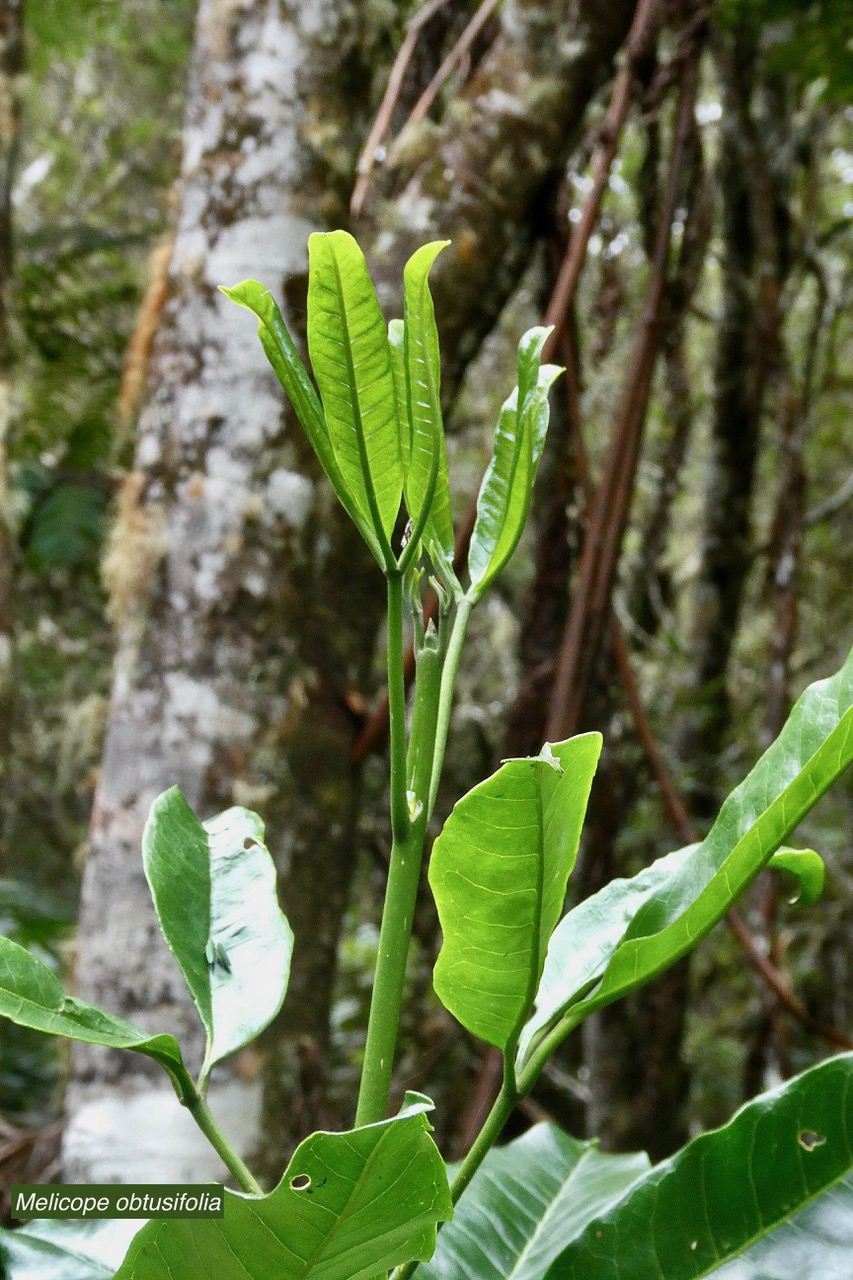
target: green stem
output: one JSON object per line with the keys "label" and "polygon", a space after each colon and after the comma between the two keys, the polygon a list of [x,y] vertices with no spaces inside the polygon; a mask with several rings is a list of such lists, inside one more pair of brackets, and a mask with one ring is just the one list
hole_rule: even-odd
{"label": "green stem", "polygon": [[197,1093],[194,1098],[189,1099],[186,1104],[194,1120],[235,1178],[242,1190],[254,1195],[263,1195],[263,1190],[243,1161],[233,1148],[215,1120],[207,1104]]}
{"label": "green stem", "polygon": [[464,1159],[451,1186],[451,1198],[454,1205],[458,1202],[488,1152],[495,1143],[516,1105],[519,1095],[506,1079],[485,1122],[467,1155]]}
{"label": "green stem", "polygon": [[393,843],[380,935],[379,946],[371,1003],[364,1060],[356,1116],[356,1125],[361,1126],[384,1120],[387,1114],[391,1075],[402,1003],[412,923],[421,870],[425,830],[425,812],[411,826],[406,840]]}
{"label": "green stem", "polygon": [[387,655],[390,735],[390,774],[392,835],[395,844],[401,844],[407,839],[411,824],[407,795],[406,760],[406,703],[403,650],[403,576],[398,571],[388,574]]}
{"label": "green stem", "polygon": [[449,727],[455,683],[466,632],[474,602],[466,595],[459,600],[449,641],[441,679],[436,734],[427,818],[431,816],[437,794],[443,763]]}
{"label": "green stem", "polygon": [[[402,575],[389,575],[388,660],[391,749],[391,803],[393,839],[356,1117],[357,1126],[383,1121],[387,1113],[389,1090],[402,1003],[413,919],[420,878],[427,821],[425,797],[419,793],[428,785],[429,774],[424,771],[432,762],[432,729],[436,718],[437,678],[441,660],[436,641],[432,637],[419,656],[413,718],[411,759],[407,767],[405,733],[405,698],[402,651]],[[408,800],[409,772],[416,800],[421,800],[420,810],[412,820]]]}

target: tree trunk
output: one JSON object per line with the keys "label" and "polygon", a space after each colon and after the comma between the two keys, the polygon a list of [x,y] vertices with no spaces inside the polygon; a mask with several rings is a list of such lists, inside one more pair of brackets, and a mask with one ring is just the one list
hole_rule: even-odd
{"label": "tree trunk", "polygon": [[[296,307],[304,308],[307,239],[319,210],[337,220],[340,208],[325,163],[310,141],[322,114],[324,148],[354,127],[353,103],[334,98],[342,67],[358,53],[339,6],[319,0],[283,6],[273,0],[201,0],[189,96],[180,218],[169,276],[169,297],[151,358],[149,397],[140,422],[135,472],[127,480],[107,565],[119,634],[112,702],[82,895],[77,985],[81,995],[152,1029],[176,1032],[192,1065],[199,1063],[201,1032],[174,962],[160,939],[141,868],[140,841],[150,802],[174,782],[202,817],[236,802],[260,809],[282,870],[281,897],[298,939],[284,1024],[305,1055],[323,1058],[338,936],[351,873],[358,777],[347,765],[353,727],[344,699],[349,687],[364,687],[382,593],[377,573],[330,495],[271,374],[249,319],[216,291],[255,274]],[[166,1080],[144,1059],[80,1046],[75,1054],[65,1149],[65,1176],[82,1182],[220,1177],[219,1164],[179,1107]],[[211,1106],[244,1154],[257,1144],[260,1097],[258,1052],[250,1050],[213,1074]],[[287,1103],[293,1123],[314,1123],[310,1088]]]}

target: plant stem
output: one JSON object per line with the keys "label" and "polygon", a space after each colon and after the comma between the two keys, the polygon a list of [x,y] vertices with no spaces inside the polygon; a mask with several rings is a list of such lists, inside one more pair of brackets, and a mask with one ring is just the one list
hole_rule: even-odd
{"label": "plant stem", "polygon": [[488,1152],[495,1143],[518,1101],[519,1094],[511,1088],[506,1078],[482,1128],[465,1158],[451,1186],[451,1198],[454,1205],[458,1202]]}
{"label": "plant stem", "polygon": [[406,703],[403,646],[403,576],[397,571],[388,573],[387,658],[390,742],[390,763],[391,821],[394,844],[402,844],[408,837],[411,825],[407,795],[406,760]]}
{"label": "plant stem", "polygon": [[392,1068],[402,1001],[414,908],[419,884],[426,822],[423,811],[404,840],[393,844],[383,914],[356,1117],[356,1126],[375,1123],[386,1118]]}
{"label": "plant stem", "polygon": [[[425,801],[413,822],[409,808],[406,745],[402,642],[402,574],[388,575],[388,667],[391,770],[391,811],[393,839],[360,1088],[356,1116],[357,1126],[374,1123],[385,1119],[402,1001],[413,917],[420,878],[427,818]],[[415,692],[415,717],[418,742],[432,743],[428,720],[436,716],[435,669],[426,680],[419,666]],[[427,656],[433,669],[441,657],[434,651]],[[421,776],[424,767],[421,761],[416,775]]]}
{"label": "plant stem", "polygon": [[463,596],[459,601],[451,633],[442,675],[440,690],[436,734],[427,818],[432,814],[438,789],[448,734],[453,695],[460,658],[470,616],[474,603],[468,596]]}
{"label": "plant stem", "polygon": [[215,1120],[207,1104],[200,1095],[196,1094],[194,1098],[188,1100],[186,1104],[194,1120],[235,1178],[242,1190],[254,1195],[263,1195],[263,1190],[243,1161],[233,1148]]}

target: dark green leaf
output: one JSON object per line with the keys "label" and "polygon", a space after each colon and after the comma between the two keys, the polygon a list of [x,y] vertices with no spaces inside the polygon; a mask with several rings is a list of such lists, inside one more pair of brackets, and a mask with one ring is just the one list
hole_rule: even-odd
{"label": "dark green leaf", "polygon": [[249,1199],[227,1191],[223,1219],[152,1221],[138,1234],[115,1280],[275,1280],[368,1280],[407,1260],[429,1258],[435,1247],[436,1223],[450,1218],[451,1210],[445,1168],[430,1136],[426,1112],[431,1106],[428,1100],[411,1093],[399,1117],[342,1134],[315,1133],[299,1145],[278,1187],[268,1196]]}
{"label": "dark green leaf", "polygon": [[445,1005],[472,1033],[504,1050],[529,1012],[542,971],[548,940],[562,910],[567,880],[574,863],[590,788],[601,749],[601,735],[592,732],[543,749],[539,757],[511,760],[457,803],[435,843],[428,877],[436,900],[444,941],[435,970],[435,989]]}
{"label": "dark green leaf", "polygon": [[[853,1055],[845,1055],[818,1065],[777,1089],[748,1103],[725,1128],[704,1134],[639,1180],[620,1203],[596,1218],[547,1271],[547,1280],[630,1280],[642,1276],[665,1276],[667,1280],[695,1280],[716,1273],[720,1266],[771,1233],[845,1177],[853,1167]],[[814,1270],[799,1274],[825,1280],[819,1261]]]}
{"label": "dark green leaf", "polygon": [[179,1097],[188,1099],[193,1093],[192,1082],[183,1063],[179,1046],[173,1036],[167,1034],[153,1035],[88,1003],[66,996],[54,974],[26,950],[6,938],[0,937],[0,1014],[20,1026],[112,1048],[132,1049],[158,1061],[170,1075]]}
{"label": "dark green leaf", "polygon": [[328,234],[314,233],[309,239],[308,342],[313,371],[322,397],[326,421],[339,469],[362,514],[369,518],[382,549],[388,548],[399,510],[403,484],[402,465],[390,349],[386,328],[361,250],[349,233],[337,231]]}
{"label": "dark green leaf", "polygon": [[277,903],[275,866],[263,842],[264,828],[259,816],[243,808],[233,808],[203,824],[195,817],[177,786],[155,799],[143,836],[144,865],[163,934],[182,971],[207,1033],[207,1050],[200,1083],[204,1082],[213,1064],[254,1038],[278,1012],[286,991],[293,941],[291,930]]}
{"label": "dark green leaf", "polygon": [[439,1234],[437,1249],[431,1261],[416,1268],[416,1280],[540,1280],[551,1261],[581,1232],[592,1217],[607,1211],[650,1166],[646,1155],[613,1156],[600,1153],[594,1142],[578,1142],[552,1125],[538,1125],[510,1144],[490,1151],[458,1204],[454,1218]]}
{"label": "dark green leaf", "polygon": [[853,1174],[849,1176],[755,1244],[738,1257],[710,1273],[714,1280],[850,1280],[853,1251]]}

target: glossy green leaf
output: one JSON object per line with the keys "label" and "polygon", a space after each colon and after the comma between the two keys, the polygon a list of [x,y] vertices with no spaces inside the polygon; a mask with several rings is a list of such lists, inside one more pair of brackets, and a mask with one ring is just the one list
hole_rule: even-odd
{"label": "glossy green leaf", "polygon": [[431,1106],[428,1100],[411,1093],[399,1117],[341,1134],[315,1133],[299,1145],[278,1187],[268,1197],[248,1198],[227,1191],[223,1219],[152,1221],[137,1235],[116,1280],[317,1280],[368,1280],[407,1260],[429,1258],[435,1246],[436,1224],[451,1217],[451,1208],[444,1164],[430,1136],[426,1112]]}
{"label": "glossy green leaf", "polygon": [[383,551],[390,547],[390,538],[399,512],[403,483],[402,466],[390,348],[386,328],[362,252],[349,233],[338,231],[309,236],[308,344],[313,370],[321,395],[327,424],[338,466],[362,513],[369,518]]}
{"label": "glossy green leaf", "polygon": [[528,513],[533,483],[544,443],[549,417],[548,396],[551,385],[562,370],[555,366],[539,366],[541,352],[550,329],[540,327],[529,330],[522,338],[518,350],[518,384],[500,412],[492,459],[484,477],[478,497],[476,520],[469,551],[469,567],[472,594],[477,600],[509,560],[520,538]]}
{"label": "glossy green leaf", "polygon": [[427,503],[431,502],[424,537],[427,547],[435,540],[448,559],[453,557],[454,543],[447,464],[440,396],[440,353],[433,305],[428,282],[429,273],[438,254],[450,242],[438,241],[423,246],[412,255],[404,270],[404,332],[406,381],[410,439],[409,462],[405,477],[406,504],[413,522],[417,525]]}
{"label": "glossy green leaf", "polygon": [[108,1220],[40,1220],[36,1219],[13,1231],[0,1228],[0,1263],[5,1263],[6,1271],[0,1265],[0,1273],[12,1280],[112,1280],[126,1253],[131,1240],[141,1227],[139,1223],[128,1219]]}
{"label": "glossy green leaf", "polygon": [[807,906],[812,905],[819,900],[823,892],[825,880],[825,865],[819,854],[812,849],[796,849],[784,847],[772,856],[768,865],[773,870],[782,871],[793,877],[798,882],[798,890],[794,897],[789,900],[789,905]]}
{"label": "glossy green leaf", "polygon": [[382,563],[381,549],[367,513],[361,509],[338,464],[320,400],[283,320],[280,310],[269,290],[255,280],[247,280],[231,288],[221,287],[221,291],[231,300],[255,314],[259,320],[258,334],[265,352],[303,427],[327,476],[343,506],[359,529],[376,558]]}
{"label": "glossy green leaf", "polygon": [[[665,1276],[667,1280],[693,1280],[716,1273],[722,1265],[762,1239],[847,1176],[853,1165],[853,1055],[845,1055],[820,1064],[781,1087],[750,1102],[724,1128],[703,1134],[639,1180],[621,1201],[591,1222],[582,1235],[568,1246],[547,1271],[547,1280],[632,1280],[640,1276]],[[800,1274],[824,1278],[820,1267]]]}
{"label": "glossy green leaf", "polygon": [[433,1259],[415,1269],[416,1280],[541,1280],[549,1264],[582,1231],[591,1218],[607,1211],[650,1166],[646,1155],[602,1155],[595,1142],[579,1142],[552,1125],[539,1124],[508,1145],[490,1151],[457,1206],[452,1222],[441,1230]]}
{"label": "glossy green leaf", "polygon": [[709,1273],[713,1280],[850,1280],[853,1254],[853,1175],[850,1175],[748,1249],[740,1256]]}
{"label": "glossy green leaf", "polygon": [[237,806],[202,824],[195,816],[176,786],[155,799],[143,836],[143,860],[162,932],[180,967],[207,1033],[207,1049],[200,1082],[205,1080],[213,1064],[251,1040],[266,1027],[281,1007],[288,981],[293,935],[277,903],[275,867],[263,841],[264,827],[258,815]]}
{"label": "glossy green leaf", "polygon": [[409,417],[408,392],[405,351],[405,325],[402,319],[392,319],[388,325],[388,337],[394,382],[397,417],[397,427],[400,441],[401,459],[404,477],[408,474],[411,454],[411,431]]}
{"label": "glossy green leaf", "polygon": [[434,975],[435,989],[445,1006],[474,1034],[503,1050],[508,1046],[529,1011],[541,976],[548,940],[562,910],[567,880],[574,864],[589,792],[601,749],[601,735],[591,732],[545,748],[536,758],[510,760],[458,802],[433,847],[429,875],[444,936]]}
{"label": "glossy green leaf", "polygon": [[0,937],[0,1014],[20,1026],[110,1048],[132,1049],[156,1060],[168,1072],[180,1099],[193,1096],[193,1086],[183,1062],[179,1046],[174,1037],[168,1034],[153,1035],[88,1003],[66,996],[56,976],[30,953],[7,938]]}
{"label": "glossy green leaf", "polygon": [[[693,948],[725,914],[806,814],[853,759],[853,651],[835,676],[811,685],[799,699],[781,733],[740,786],[728,797],[706,839],[675,860],[665,879],[653,874],[654,893],[641,895],[637,909],[606,958],[599,980],[587,994],[579,995],[574,975],[569,975],[561,1007],[553,996],[549,1001],[551,1024],[559,1017],[566,1033],[590,1013],[646,983]],[[599,910],[604,914],[611,902],[621,914],[625,901],[621,895],[611,899],[599,896]],[[576,910],[569,913],[559,928],[569,934],[574,928]]]}

